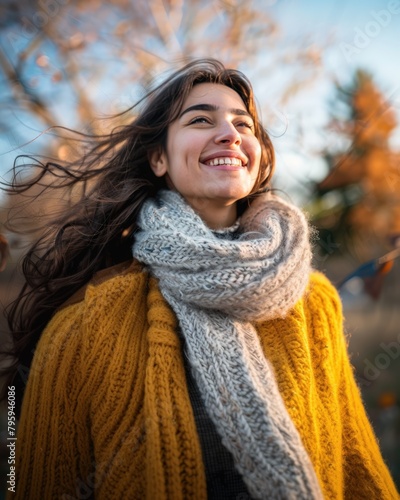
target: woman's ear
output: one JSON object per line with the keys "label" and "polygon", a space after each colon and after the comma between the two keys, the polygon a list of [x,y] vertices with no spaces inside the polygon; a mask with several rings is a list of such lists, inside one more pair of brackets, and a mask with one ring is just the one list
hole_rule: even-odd
{"label": "woman's ear", "polygon": [[155,150],[149,153],[149,160],[150,166],[154,174],[158,177],[162,177],[167,173],[168,169],[168,163],[166,155],[161,146]]}

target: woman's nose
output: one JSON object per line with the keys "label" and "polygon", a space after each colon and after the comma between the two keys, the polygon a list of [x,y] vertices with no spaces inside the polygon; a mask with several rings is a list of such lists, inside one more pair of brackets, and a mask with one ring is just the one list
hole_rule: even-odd
{"label": "woman's nose", "polygon": [[223,122],[218,129],[215,140],[217,143],[230,144],[237,144],[237,145],[241,144],[242,140],[240,135],[233,123],[227,122]]}

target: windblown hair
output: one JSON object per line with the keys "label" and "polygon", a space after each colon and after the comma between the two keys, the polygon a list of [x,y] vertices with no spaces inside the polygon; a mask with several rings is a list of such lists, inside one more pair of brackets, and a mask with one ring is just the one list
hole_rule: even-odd
{"label": "windblown hair", "polygon": [[131,251],[135,233],[137,216],[146,198],[155,196],[159,189],[167,187],[163,178],[156,177],[150,167],[148,157],[151,152],[166,146],[168,126],[178,117],[184,102],[193,87],[201,83],[212,83],[225,85],[238,93],[255,123],[255,133],[262,147],[261,166],[252,194],[238,203],[239,214],[254,195],[268,188],[274,167],[274,152],[270,139],[259,120],[251,84],[240,71],[225,68],[222,63],[213,59],[204,59],[191,62],[173,74],[162,83],[148,92],[131,110],[137,114],[131,123],[119,127],[108,135],[84,136],[93,144],[78,161],[68,163],[38,162],[39,173],[28,181],[18,182],[16,168],[14,164],[14,179],[6,190],[13,193],[22,193],[42,182],[44,176],[52,176],[55,182],[46,189],[79,187],[82,194],[47,230],[25,255],[22,265],[25,283],[19,295],[9,308],[7,317],[13,340],[12,352],[4,353],[13,357],[14,363],[2,372],[7,374],[8,383],[21,387],[19,394],[23,393],[24,381],[20,379],[21,370],[25,375],[30,366],[34,349],[44,328],[58,307],[89,281],[97,271],[132,258]]}

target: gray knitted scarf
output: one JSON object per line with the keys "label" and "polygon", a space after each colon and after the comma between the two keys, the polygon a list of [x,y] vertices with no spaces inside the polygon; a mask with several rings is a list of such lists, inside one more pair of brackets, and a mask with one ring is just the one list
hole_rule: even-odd
{"label": "gray knitted scarf", "polygon": [[176,314],[185,340],[189,362],[209,416],[213,421],[225,447],[232,453],[237,470],[242,476],[252,497],[256,499],[286,499],[307,500],[323,498],[314,470],[297,431],[286,410],[271,367],[264,355],[255,329],[251,322],[285,316],[303,294],[309,277],[311,255],[307,223],[301,211],[276,197],[266,194],[255,200],[240,219],[238,239],[230,241],[216,235],[175,191],[161,191],[157,199],[149,199],[144,203],[138,220],[139,228],[133,250],[134,256],[149,266],[151,271],[158,279],[161,292]]}

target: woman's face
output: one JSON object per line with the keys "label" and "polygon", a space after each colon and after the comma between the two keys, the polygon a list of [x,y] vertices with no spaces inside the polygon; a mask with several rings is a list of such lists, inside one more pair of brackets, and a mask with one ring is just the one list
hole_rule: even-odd
{"label": "woman's face", "polygon": [[236,218],[236,202],[245,197],[252,191],[259,172],[261,155],[261,146],[254,134],[254,124],[240,96],[230,88],[219,84],[201,83],[193,88],[184,103],[180,115],[168,128],[166,150],[153,153],[149,161],[156,176],[166,175],[167,184],[172,189],[177,190],[211,227],[230,225]]}

